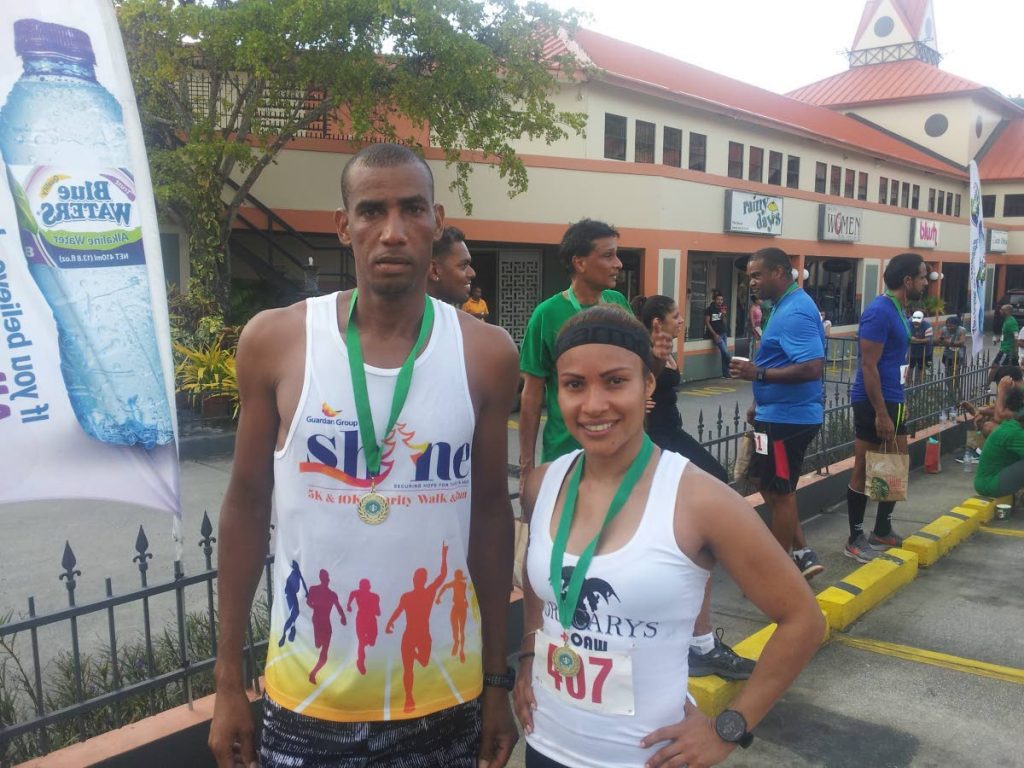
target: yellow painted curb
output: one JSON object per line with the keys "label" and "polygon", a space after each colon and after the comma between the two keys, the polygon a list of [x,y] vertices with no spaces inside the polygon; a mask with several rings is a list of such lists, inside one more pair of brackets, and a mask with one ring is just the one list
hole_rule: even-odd
{"label": "yellow painted curb", "polygon": [[1013,500],[1012,496],[1005,496],[996,498],[982,497],[973,497],[965,500],[960,506],[974,508],[981,510],[983,514],[980,520],[981,524],[989,522],[993,519],[996,505],[1005,503],[1012,504]]}
{"label": "yellow painted curb", "polygon": [[910,550],[893,548],[882,554],[874,560],[858,568],[835,585],[827,588],[817,595],[817,599],[833,631],[843,630],[859,617],[914,579],[918,570],[918,555]]}
{"label": "yellow painted curb", "polygon": [[952,509],[949,513],[941,516],[904,540],[904,549],[911,551],[918,555],[920,567],[929,567],[968,537],[977,532],[986,514],[986,510],[978,507],[961,505]]}
{"label": "yellow painted curb", "polygon": [[[714,675],[701,677],[691,677],[688,682],[689,691],[694,698],[699,709],[709,717],[715,717],[724,710],[741,689],[744,681],[732,681]],[[733,646],[733,650],[741,657],[758,660],[769,640],[773,635],[777,625],[772,623]],[[825,632],[820,645],[824,645],[830,640],[830,628],[826,621]]]}

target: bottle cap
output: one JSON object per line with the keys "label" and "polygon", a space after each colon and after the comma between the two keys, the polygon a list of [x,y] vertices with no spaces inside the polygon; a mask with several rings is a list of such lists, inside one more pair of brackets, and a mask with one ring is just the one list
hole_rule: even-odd
{"label": "bottle cap", "polygon": [[14,24],[15,52],[20,56],[27,54],[48,54],[81,60],[88,64],[95,65],[95,58],[89,35],[78,29],[40,21],[35,19],[18,19]]}

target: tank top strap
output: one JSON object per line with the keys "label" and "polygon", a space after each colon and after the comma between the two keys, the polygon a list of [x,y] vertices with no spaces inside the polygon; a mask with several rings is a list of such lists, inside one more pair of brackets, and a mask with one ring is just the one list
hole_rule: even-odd
{"label": "tank top strap", "polygon": [[[559,492],[567,475],[575,460],[583,451],[577,449],[554,460],[548,467],[535,500],[533,512],[531,519],[531,530],[540,530],[550,533],[551,520]],[[545,539],[551,539],[549,534]]]}

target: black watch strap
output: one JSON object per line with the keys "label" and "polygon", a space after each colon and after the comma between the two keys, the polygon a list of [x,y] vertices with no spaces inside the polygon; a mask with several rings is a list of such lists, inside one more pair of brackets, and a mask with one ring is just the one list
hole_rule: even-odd
{"label": "black watch strap", "polygon": [[483,685],[489,687],[499,687],[504,688],[510,691],[514,688],[515,680],[515,672],[510,666],[504,674],[492,674],[484,673],[483,678]]}

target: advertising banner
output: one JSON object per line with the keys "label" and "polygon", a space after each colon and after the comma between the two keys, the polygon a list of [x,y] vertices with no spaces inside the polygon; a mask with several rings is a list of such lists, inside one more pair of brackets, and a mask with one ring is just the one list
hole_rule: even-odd
{"label": "advertising banner", "polygon": [[939,244],[939,237],[940,227],[939,222],[918,218],[911,218],[910,247],[915,248],[936,249]]}
{"label": "advertising banner", "polygon": [[1009,246],[1009,231],[1005,230],[987,229],[987,251],[991,253],[1006,253]]}
{"label": "advertising banner", "polygon": [[972,355],[978,355],[984,348],[985,290],[986,267],[985,263],[986,247],[986,238],[982,210],[982,197],[978,172],[976,163],[972,160],[969,166],[970,182],[970,209],[969,282],[971,298],[971,317]]}
{"label": "advertising banner", "polygon": [[117,21],[110,0],[6,0],[0,6],[0,459],[3,463],[0,503],[61,498],[111,499],[180,514],[172,365],[165,289],[157,221],[141,127]]}
{"label": "advertising banner", "polygon": [[823,241],[846,242],[860,242],[863,220],[863,213],[862,209],[826,204],[819,204],[818,239]]}
{"label": "advertising banner", "polygon": [[751,193],[734,190],[726,190],[724,232],[776,236],[782,235],[783,211],[783,201],[782,197]]}

